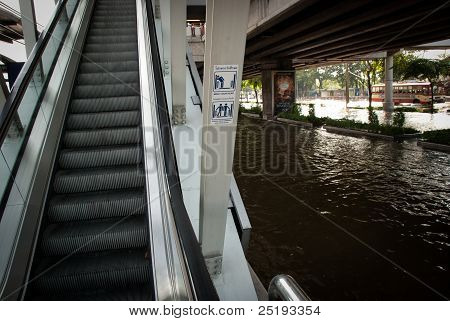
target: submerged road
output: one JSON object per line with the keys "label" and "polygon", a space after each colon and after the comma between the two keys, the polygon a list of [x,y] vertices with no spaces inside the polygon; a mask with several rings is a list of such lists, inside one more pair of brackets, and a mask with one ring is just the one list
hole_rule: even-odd
{"label": "submerged road", "polygon": [[422,149],[411,142],[398,143],[336,135],[318,129],[308,130],[297,127],[271,123],[240,117],[236,141],[234,172],[253,226],[251,243],[247,256],[251,264],[266,286],[274,275],[284,273],[292,275],[314,300],[437,300],[450,298],[449,276],[450,174],[450,156],[444,153]]}

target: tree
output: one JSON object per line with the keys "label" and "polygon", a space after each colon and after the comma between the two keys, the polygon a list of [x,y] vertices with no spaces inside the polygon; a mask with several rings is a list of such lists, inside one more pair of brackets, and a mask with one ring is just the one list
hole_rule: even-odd
{"label": "tree", "polygon": [[413,53],[413,51],[404,51],[402,52],[396,53],[393,58],[393,79],[396,83],[397,82],[403,79],[403,76],[407,67],[413,60],[417,59],[417,58]]}
{"label": "tree", "polygon": [[245,88],[250,88],[254,91],[256,99],[256,103],[258,107],[259,105],[258,93],[262,88],[262,82],[260,77],[255,77],[250,79],[244,80],[242,82],[242,87]]}
{"label": "tree", "polygon": [[378,78],[382,78],[378,75],[383,72],[383,68],[384,64],[382,60],[378,59],[375,60],[367,61],[365,61],[365,66],[364,64],[365,77],[367,82],[369,103],[369,108],[373,107],[372,106],[372,83]]}
{"label": "tree", "polygon": [[416,58],[408,63],[403,73],[403,79],[409,79],[413,78],[430,82],[431,92],[431,112],[433,112],[434,100],[434,87],[437,83],[441,77],[445,77],[450,76],[450,61],[445,59],[446,60],[432,60],[421,58]]}

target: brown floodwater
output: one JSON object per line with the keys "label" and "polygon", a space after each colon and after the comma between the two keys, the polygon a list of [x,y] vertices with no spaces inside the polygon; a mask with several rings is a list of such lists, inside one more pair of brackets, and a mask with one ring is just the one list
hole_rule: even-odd
{"label": "brown floodwater", "polygon": [[314,300],[438,300],[450,297],[449,250],[450,214],[450,156],[444,153],[422,149],[413,142],[390,142],[332,134],[320,129],[309,130],[240,117],[236,139],[234,172],[253,227],[247,258],[265,286],[275,274],[285,273],[292,275]]}

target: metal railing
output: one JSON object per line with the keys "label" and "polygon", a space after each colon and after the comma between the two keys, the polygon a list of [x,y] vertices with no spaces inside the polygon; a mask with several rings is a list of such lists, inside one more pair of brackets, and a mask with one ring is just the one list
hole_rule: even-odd
{"label": "metal railing", "polygon": [[0,182],[0,219],[3,214],[8,198],[9,193],[14,184],[14,179],[30,134],[42,104],[42,100],[56,65],[56,60],[62,48],[62,43],[80,0],[62,0],[59,1],[49,24],[40,35],[31,53],[19,74],[0,114],[0,144],[1,148],[0,171],[3,171]]}
{"label": "metal railing", "polygon": [[271,280],[268,291],[269,301],[310,301],[310,299],[305,292],[291,276],[282,274],[276,276]]}
{"label": "metal railing", "polygon": [[155,97],[154,106],[156,109],[156,114],[158,126],[156,133],[159,137],[155,138],[161,141],[163,164],[165,175],[162,190],[166,189],[166,193],[162,197],[166,197],[168,208],[165,209],[168,221],[167,225],[170,227],[171,222],[174,224],[175,242],[180,249],[181,253],[180,259],[187,275],[187,288],[192,291],[191,296],[193,300],[218,300],[218,296],[210,276],[208,272],[202,252],[191,222],[184,204],[173,141],[171,124],[165,89],[160,57],[158,46],[156,29],[153,8],[151,0],[144,0],[147,17],[150,48],[150,56],[148,60],[151,64],[152,74],[155,90]]}

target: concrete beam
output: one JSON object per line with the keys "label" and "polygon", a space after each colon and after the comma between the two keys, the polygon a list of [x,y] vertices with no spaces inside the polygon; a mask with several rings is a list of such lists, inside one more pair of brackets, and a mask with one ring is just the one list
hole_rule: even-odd
{"label": "concrete beam", "polygon": [[23,32],[26,52],[28,58],[34,46],[37,41],[38,36],[37,38],[36,20],[33,0],[19,0]]}

